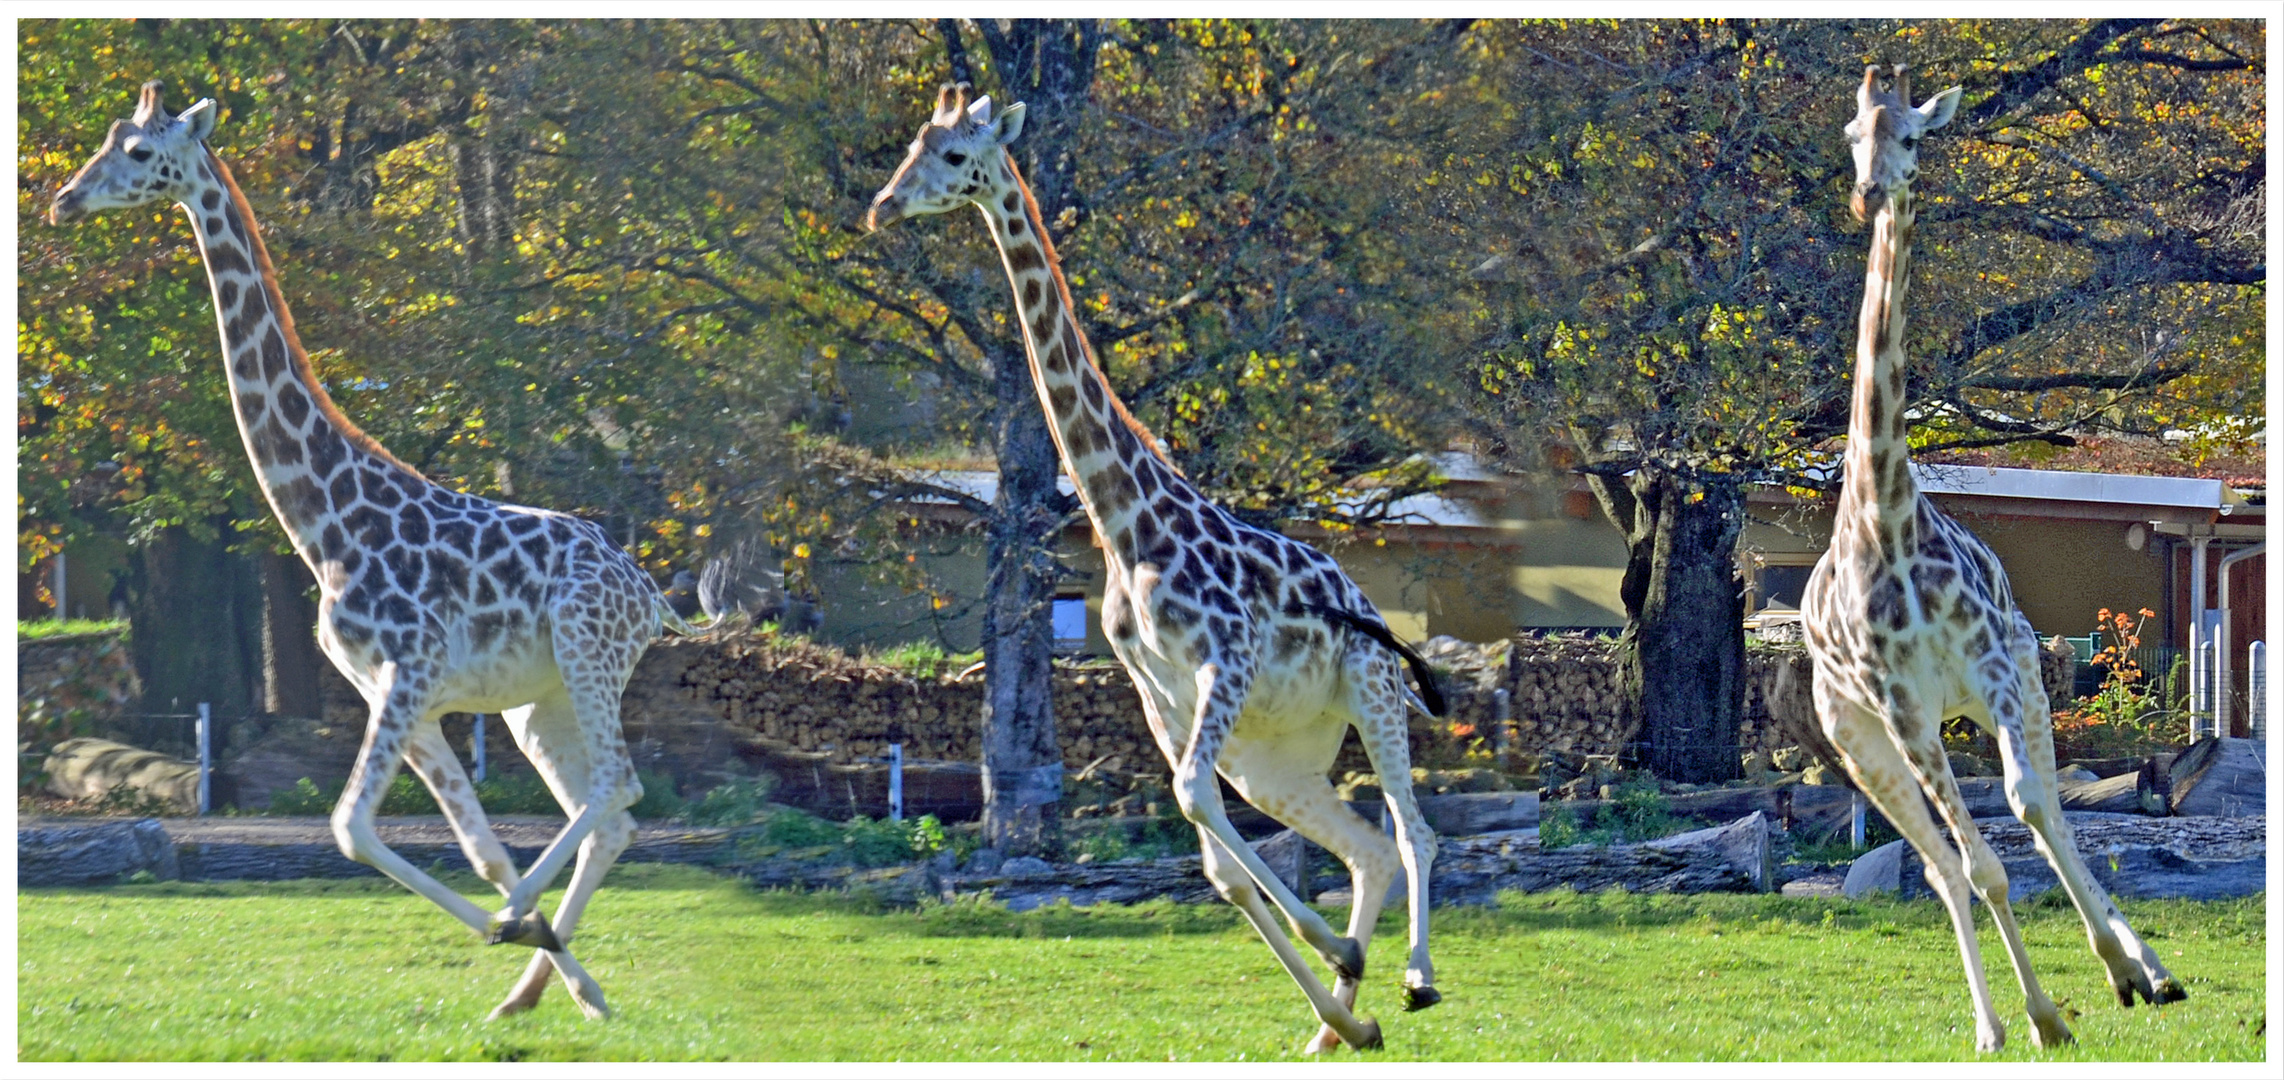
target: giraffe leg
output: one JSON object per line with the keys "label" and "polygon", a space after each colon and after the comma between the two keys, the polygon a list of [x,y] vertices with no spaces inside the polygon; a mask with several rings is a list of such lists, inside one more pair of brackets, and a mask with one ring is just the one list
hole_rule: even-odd
{"label": "giraffe leg", "polygon": [[348,858],[373,867],[431,901],[480,934],[488,931],[490,920],[487,913],[403,859],[380,842],[375,825],[377,811],[403,757],[407,744],[428,709],[426,677],[422,672],[401,668],[392,660],[377,671],[367,734],[342,796],[332,815],[332,828],[339,847]]}
{"label": "giraffe leg", "polygon": [[608,613],[590,608],[582,597],[586,588],[562,589],[566,597],[551,607],[555,660],[563,681],[562,706],[545,699],[529,721],[536,744],[567,762],[577,753],[582,777],[566,777],[569,787],[550,786],[571,819],[509,895],[500,916],[504,933],[512,936],[518,926],[528,930],[528,918],[540,892],[547,888],[602,818],[635,804],[641,791],[624,747],[620,726],[620,694],[648,639],[634,641],[609,633]]}
{"label": "giraffe leg", "polygon": [[[1401,864],[1393,841],[1341,801],[1325,776],[1348,726],[1329,715],[1326,723],[1301,738],[1266,744],[1233,739],[1223,750],[1222,771],[1249,802],[1341,859],[1350,869],[1353,892],[1347,933],[1361,951],[1367,947],[1386,894]],[[1359,974],[1337,972],[1333,996],[1342,1007],[1353,1010],[1360,982]],[[1324,1053],[1342,1041],[1337,1029],[1325,1024],[1305,1049],[1310,1054]]]}
{"label": "giraffe leg", "polygon": [[1937,812],[1947,824],[1964,859],[1971,887],[1992,911],[1994,923],[2017,976],[2031,1024],[2033,1046],[2049,1048],[2074,1040],[2057,1008],[2039,984],[2011,909],[2009,877],[2003,864],[1981,834],[1963,800],[1941,746],[1939,732],[1905,748],[1905,756]]}
{"label": "giraffe leg", "polygon": [[[1839,752],[1857,786],[1922,858],[1926,880],[1947,908],[1960,949],[1977,1023],[1976,1049],[1989,1054],[2004,1046],[2004,1028],[1993,1005],[1977,945],[1964,859],[1945,839],[1929,811],[1915,773],[1890,732],[1889,722],[1879,714],[1830,694],[1826,678],[1813,679],[1813,692],[1825,733]],[[1904,721],[1924,723],[1930,732],[1940,729],[1914,715]]]}
{"label": "giraffe leg", "polygon": [[2018,723],[2008,723],[2008,714],[1994,703],[1992,725],[1998,740],[2010,807],[2031,831],[2034,842],[2051,867],[2082,917],[2093,952],[2104,962],[2112,989],[2122,1006],[2131,1008],[2137,994],[2154,1005],[2186,999],[2186,990],[2131,928],[2084,863],[2059,803],[2054,768],[2050,705],[2038,675],[2035,635],[2020,614],[2010,645],[2019,691]]}
{"label": "giraffe leg", "polygon": [[419,723],[405,746],[404,759],[432,793],[477,874],[506,896],[520,879],[511,858],[494,833],[469,781],[435,720]]}
{"label": "giraffe leg", "polygon": [[1376,646],[1361,643],[1349,656],[1348,700],[1366,751],[1379,778],[1395,825],[1395,839],[1407,876],[1409,955],[1403,991],[1407,1012],[1436,1005],[1442,998],[1434,986],[1434,972],[1428,948],[1431,873],[1438,839],[1420,811],[1410,779],[1408,710],[1395,661]]}
{"label": "giraffe leg", "polygon": [[[1254,878],[1239,864],[1227,844],[1203,827],[1199,828],[1205,875],[1222,897],[1238,907],[1311,1002],[1324,1025],[1337,1033],[1340,1040],[1357,1050],[1381,1048],[1382,1040],[1379,1024],[1370,1018],[1357,1018],[1327,990],[1293,944],[1262,896]],[[1308,1044],[1307,1052],[1316,1053],[1330,1046],[1319,1037]]]}
{"label": "giraffe leg", "polygon": [[[1351,1048],[1363,1049],[1380,1045],[1378,1023],[1357,1018],[1334,998],[1293,947],[1283,929],[1261,904],[1262,893],[1340,973],[1362,975],[1364,953],[1353,939],[1337,937],[1319,914],[1305,906],[1241,838],[1227,818],[1215,772],[1218,756],[1241,711],[1248,679],[1242,674],[1225,674],[1219,664],[1207,663],[1196,674],[1196,718],[1189,747],[1174,767],[1174,790],[1184,817],[1200,830],[1208,874],[1220,893],[1243,910],[1310,1000],[1320,1021],[1334,1028]],[[1223,876],[1212,877],[1217,866]]]}
{"label": "giraffe leg", "polygon": [[[554,916],[553,927],[560,940],[567,946],[586,907],[605,875],[634,838],[636,825],[632,815],[622,812],[599,824],[582,844],[572,878]],[[497,1019],[536,1007],[556,966],[551,952],[536,952],[519,981],[505,1000],[493,1011],[490,1018]],[[594,1001],[602,1003],[598,989]],[[567,986],[575,982],[566,974]]]}
{"label": "giraffe leg", "polygon": [[[582,868],[595,867],[587,890],[590,895],[611,863],[599,858],[603,844],[591,849],[587,842],[607,823],[625,817],[624,807],[639,799],[639,792],[629,799],[622,785],[613,793],[604,790],[601,778],[618,776],[617,768],[595,768],[595,749],[608,743],[586,737],[582,716],[567,695],[559,693],[530,706],[503,712],[512,735],[575,824],[584,817],[594,826],[573,841]],[[493,1013],[495,1018],[534,1007],[545,987],[545,972],[549,967],[562,974],[567,988],[584,1013],[595,1020],[610,1015],[600,987],[569,954],[566,936],[533,911],[539,890],[532,885],[541,879],[549,855],[564,850],[571,828],[567,827],[525,874],[516,891],[530,890],[526,907],[516,910],[516,893],[509,894],[509,908],[495,916],[495,927],[535,926],[547,933],[544,942],[531,943],[540,950],[511,994]],[[586,899],[580,896],[578,871],[559,911],[583,912]],[[608,853],[613,861],[626,844],[620,842]],[[623,759],[623,742],[616,744]],[[626,839],[631,842],[631,819]]]}

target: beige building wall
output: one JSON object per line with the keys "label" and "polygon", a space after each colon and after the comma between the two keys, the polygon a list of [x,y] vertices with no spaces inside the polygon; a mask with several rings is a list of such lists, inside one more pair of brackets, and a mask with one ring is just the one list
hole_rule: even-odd
{"label": "beige building wall", "polygon": [[[1538,489],[1462,488],[1481,515],[1479,528],[1388,527],[1376,536],[1298,530],[1300,538],[1333,555],[1403,638],[1417,641],[1441,634],[1479,642],[1499,640],[1523,628],[1620,628],[1625,620],[1619,590],[1627,556],[1622,537],[1583,491],[1554,481]],[[1947,509],[2000,555],[2023,608],[2041,635],[2081,635],[2094,628],[2095,611],[2161,607],[2165,566],[2156,550],[2133,551],[2125,542],[2130,522],[1977,513],[1949,504]],[[843,644],[880,646],[931,639],[959,652],[978,648],[984,570],[981,536],[946,535],[936,541],[943,554],[922,557],[954,600],[943,610],[892,585],[870,581],[859,567],[820,568],[817,579],[827,601],[821,638]],[[1755,495],[1740,542],[1739,565],[1750,577],[1766,567],[1810,567],[1829,545],[1830,502],[1796,502],[1777,491]],[[1108,655],[1101,628],[1101,554],[1084,525],[1067,531],[1060,556],[1076,576],[1064,583],[1063,595],[1084,594],[1089,610],[1087,652]]]}

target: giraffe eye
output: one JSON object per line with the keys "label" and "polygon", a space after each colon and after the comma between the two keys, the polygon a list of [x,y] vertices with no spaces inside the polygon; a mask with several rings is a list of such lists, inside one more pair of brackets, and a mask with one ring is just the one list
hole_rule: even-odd
{"label": "giraffe eye", "polygon": [[966,155],[955,152],[946,152],[944,159],[949,165],[956,166],[963,164],[966,159]]}
{"label": "giraffe eye", "polygon": [[138,146],[127,151],[129,157],[138,162],[147,162],[153,155],[153,151],[146,147]]}
{"label": "giraffe eye", "polygon": [[1915,151],[1918,140],[1917,136],[1907,136],[1901,140],[1901,147],[1906,151]]}

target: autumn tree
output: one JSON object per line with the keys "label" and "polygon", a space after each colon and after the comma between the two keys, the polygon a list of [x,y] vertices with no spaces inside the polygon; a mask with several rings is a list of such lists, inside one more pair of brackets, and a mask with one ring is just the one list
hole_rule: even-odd
{"label": "autumn tree", "polygon": [[1851,171],[1839,130],[1866,62],[1909,61],[1923,95],[1955,81],[1967,87],[1961,117],[1923,149],[1910,342],[1916,447],[1923,451],[2029,440],[2064,445],[2088,429],[2153,431],[2212,417],[2257,415],[2257,329],[2264,290],[2259,35],[2253,24],[2112,20],[2093,22],[1832,23],[1692,22],[1478,24],[1469,123],[1440,160],[1435,182],[1455,195],[1475,244],[1446,270],[1478,282],[1481,406],[1489,437],[1519,451],[1541,449],[1581,472],[1628,543],[1623,678],[1641,706],[1645,763],[1675,780],[1718,780],[1734,775],[1742,667],[1741,597],[1734,557],[1747,484],[1830,485],[1828,439],[1844,432],[1864,240],[1844,209]]}

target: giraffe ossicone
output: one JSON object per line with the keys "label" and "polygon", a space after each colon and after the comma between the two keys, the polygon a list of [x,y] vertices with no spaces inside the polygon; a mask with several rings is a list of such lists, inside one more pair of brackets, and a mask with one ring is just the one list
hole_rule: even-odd
{"label": "giraffe ossicone", "polygon": [[[342,851],[423,895],[493,943],[525,944],[539,950],[495,1016],[531,1008],[558,971],[579,1007],[592,1018],[609,1014],[600,989],[564,946],[606,872],[635,835],[628,809],[642,794],[619,724],[620,694],[636,662],[665,625],[689,633],[646,573],[597,526],[566,514],[492,502],[431,483],[349,422],[332,403],[303,350],[251,209],[223,162],[205,144],[218,112],[211,98],[170,117],[156,80],[145,84],[133,119],[114,123],[103,146],[55,198],[48,217],[56,224],[102,210],[173,200],[185,209],[210,278],[232,408],[261,490],[320,586],[318,644],[370,705],[367,734],[331,823]],[[519,874],[491,827],[438,722],[443,713],[501,712],[516,742],[565,809],[571,821],[527,871]],[[388,849],[377,837],[373,819],[398,767],[405,761],[428,787],[477,872],[506,898],[502,910],[489,914]],[[535,910],[539,897],[576,853],[576,867],[552,923]]]}
{"label": "giraffe ossicone", "polygon": [[[1007,270],[1034,382],[1054,440],[1105,553],[1103,629],[1115,654],[1135,680],[1152,734],[1173,770],[1181,811],[1199,830],[1206,874],[1221,895],[1239,907],[1307,997],[1322,1025],[1308,1050],[1380,1045],[1380,1025],[1352,1013],[1369,936],[1400,867],[1408,876],[1410,954],[1403,987],[1407,1009],[1438,1002],[1427,945],[1428,879],[1436,843],[1411,791],[1406,708],[1441,712],[1431,673],[1418,655],[1396,640],[1362,591],[1326,555],[1285,536],[1246,524],[1215,505],[1190,484],[1112,392],[1078,324],[1044,218],[1005,148],[1024,128],[1020,102],[994,115],[989,97],[969,101],[964,84],[947,87],[867,217],[871,227],[973,205],[982,212]],[[1266,866],[1230,825],[1215,776],[1217,772],[1253,805],[1340,857],[1351,870],[1354,898],[1346,937],[1336,933]],[[1326,775],[1348,729],[1354,727],[1381,778],[1397,836],[1392,840],[1338,798]],[[1334,970],[1337,985],[1329,991],[1287,935],[1287,924]],[[1398,658],[1412,666],[1422,694],[1406,687]]]}
{"label": "giraffe ossicone", "polygon": [[[1857,114],[1846,128],[1857,171],[1850,207],[1872,225],[1844,468],[1830,545],[1813,570],[1801,606],[1818,719],[1856,784],[1922,857],[1929,883],[1949,911],[1976,1013],[1978,1050],[2001,1049],[2005,1034],[1984,976],[1969,893],[1987,904],[2023,991],[2036,1045],[2047,1048],[2073,1038],[2059,1011],[2038,984],[2010,907],[2006,870],[1974,824],[1952,774],[1940,735],[1943,721],[1962,714],[1995,736],[2004,766],[2006,795],[2077,908],[2119,1003],[2180,1001],[2186,991],[2132,930],[2084,864],[2058,801],[2049,703],[2039,676],[2038,641],[1993,551],[1921,494],[1909,466],[1903,303],[1915,225],[1914,193],[1919,137],[1950,122],[1962,92],[1955,86],[1913,108],[1902,64],[1884,88],[1874,65],[1857,91]],[[1946,843],[1937,815],[1956,843]]]}

